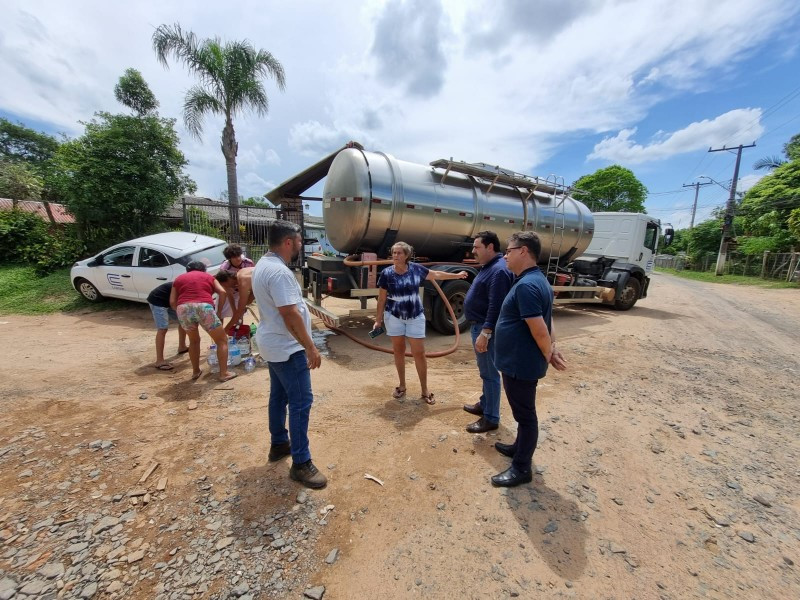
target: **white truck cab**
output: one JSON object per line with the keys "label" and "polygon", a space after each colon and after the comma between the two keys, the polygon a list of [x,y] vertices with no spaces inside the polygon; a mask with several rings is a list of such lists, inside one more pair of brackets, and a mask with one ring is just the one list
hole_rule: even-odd
{"label": "white truck cab", "polygon": [[[570,270],[576,276],[574,283],[585,286],[595,285],[615,289],[614,298],[606,300],[620,310],[628,310],[641,298],[646,297],[662,230],[662,226],[659,219],[642,213],[601,212],[593,213],[594,227],[592,240],[585,252],[571,263]],[[674,234],[671,225],[663,225],[665,245],[669,245]]]}
{"label": "white truck cab", "polygon": [[595,225],[592,241],[583,255],[597,257],[602,256],[614,258],[620,262],[638,266],[648,275],[652,272],[654,264],[654,257],[657,251],[661,225],[659,220],[646,214],[630,213],[599,212],[593,214]]}

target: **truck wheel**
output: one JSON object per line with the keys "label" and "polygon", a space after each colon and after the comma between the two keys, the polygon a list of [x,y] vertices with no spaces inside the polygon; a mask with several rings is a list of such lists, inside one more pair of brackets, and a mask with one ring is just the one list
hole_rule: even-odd
{"label": "truck wheel", "polygon": [[87,280],[82,278],[75,279],[75,286],[79,293],[87,300],[91,302],[99,302],[104,300],[105,298],[92,283]]}
{"label": "truck wheel", "polygon": [[[464,312],[464,303],[467,292],[470,287],[470,283],[462,280],[456,280],[443,287],[443,291],[452,307],[457,320],[459,331],[463,332],[467,327],[467,322]],[[432,319],[433,328],[439,332],[446,335],[453,335],[455,332],[455,328],[445,305],[441,298],[437,297],[433,310]]]}
{"label": "truck wheel", "polygon": [[631,309],[639,298],[641,291],[641,285],[638,279],[634,277],[630,277],[618,298],[615,302],[614,307],[616,310],[625,311]]}

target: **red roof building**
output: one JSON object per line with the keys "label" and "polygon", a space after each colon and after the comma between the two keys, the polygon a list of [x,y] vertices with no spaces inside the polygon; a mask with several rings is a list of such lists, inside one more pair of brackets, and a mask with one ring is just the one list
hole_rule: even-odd
{"label": "red roof building", "polygon": [[[49,222],[53,222],[60,224],[75,223],[75,218],[67,212],[64,205],[56,203],[49,203],[50,211],[52,215],[52,220],[43,202],[33,201],[16,201],[16,208],[23,211],[33,213],[38,215],[43,219]],[[14,207],[14,201],[10,199],[0,198],[0,210],[12,210]]]}

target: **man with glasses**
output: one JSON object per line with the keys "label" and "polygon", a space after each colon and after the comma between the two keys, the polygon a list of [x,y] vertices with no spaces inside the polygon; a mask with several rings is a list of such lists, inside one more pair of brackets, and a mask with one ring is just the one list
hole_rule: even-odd
{"label": "man with glasses", "polygon": [[516,440],[511,444],[496,443],[495,447],[499,453],[512,458],[512,464],[507,470],[492,477],[491,484],[501,487],[511,487],[532,481],[532,459],[538,439],[538,422],[535,403],[538,380],[545,376],[549,363],[558,370],[565,370],[566,364],[561,354],[556,350],[552,325],[553,291],[537,264],[541,251],[541,244],[536,232],[520,232],[512,235],[507,246],[505,257],[508,268],[517,277],[502,305],[495,329],[495,365],[502,375],[503,385],[513,415],[518,424]]}
{"label": "man with glasses", "polygon": [[468,425],[465,429],[471,433],[482,433],[498,429],[500,418],[500,402],[501,386],[500,375],[495,365],[494,358],[495,348],[493,336],[502,303],[512,284],[513,275],[506,267],[506,263],[500,251],[500,245],[498,235],[491,231],[482,231],[477,234],[473,244],[472,252],[475,259],[482,267],[472,283],[465,299],[464,310],[466,318],[472,322],[471,335],[482,384],[482,393],[478,402],[464,405],[463,410],[479,417],[477,421]]}

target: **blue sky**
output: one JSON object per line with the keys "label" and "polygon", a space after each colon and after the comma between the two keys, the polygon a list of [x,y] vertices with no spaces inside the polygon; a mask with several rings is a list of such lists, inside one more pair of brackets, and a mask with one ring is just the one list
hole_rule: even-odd
{"label": "blue sky", "polygon": [[[799,3],[786,0],[429,0],[300,1],[242,0],[232,5],[145,1],[125,4],[79,0],[68,2],[0,0],[0,82],[0,115],[41,130],[75,136],[96,110],[123,112],[113,97],[113,86],[127,67],[140,70],[161,103],[161,115],[177,118],[181,142],[200,194],[216,197],[226,188],[224,164],[219,148],[220,119],[208,118],[202,140],[189,137],[181,122],[182,96],[193,82],[180,65],[161,68],[151,48],[151,36],[157,25],[177,22],[201,36],[248,40],[272,53],[287,69],[286,93],[267,82],[271,105],[267,119],[246,115],[237,119],[240,193],[259,196],[352,138],[403,160],[425,163],[443,157],[496,164],[532,175],[562,175],[567,182],[614,163],[631,168],[648,189],[647,211],[680,228],[688,227],[694,190],[680,187],[704,175],[724,184],[732,178],[734,154],[706,152],[710,146],[757,143],[743,154],[739,189],[747,189],[760,175],[751,166],[760,156],[781,155],[783,144],[800,129]],[[726,200],[727,192],[715,183],[700,189],[697,222]]]}

